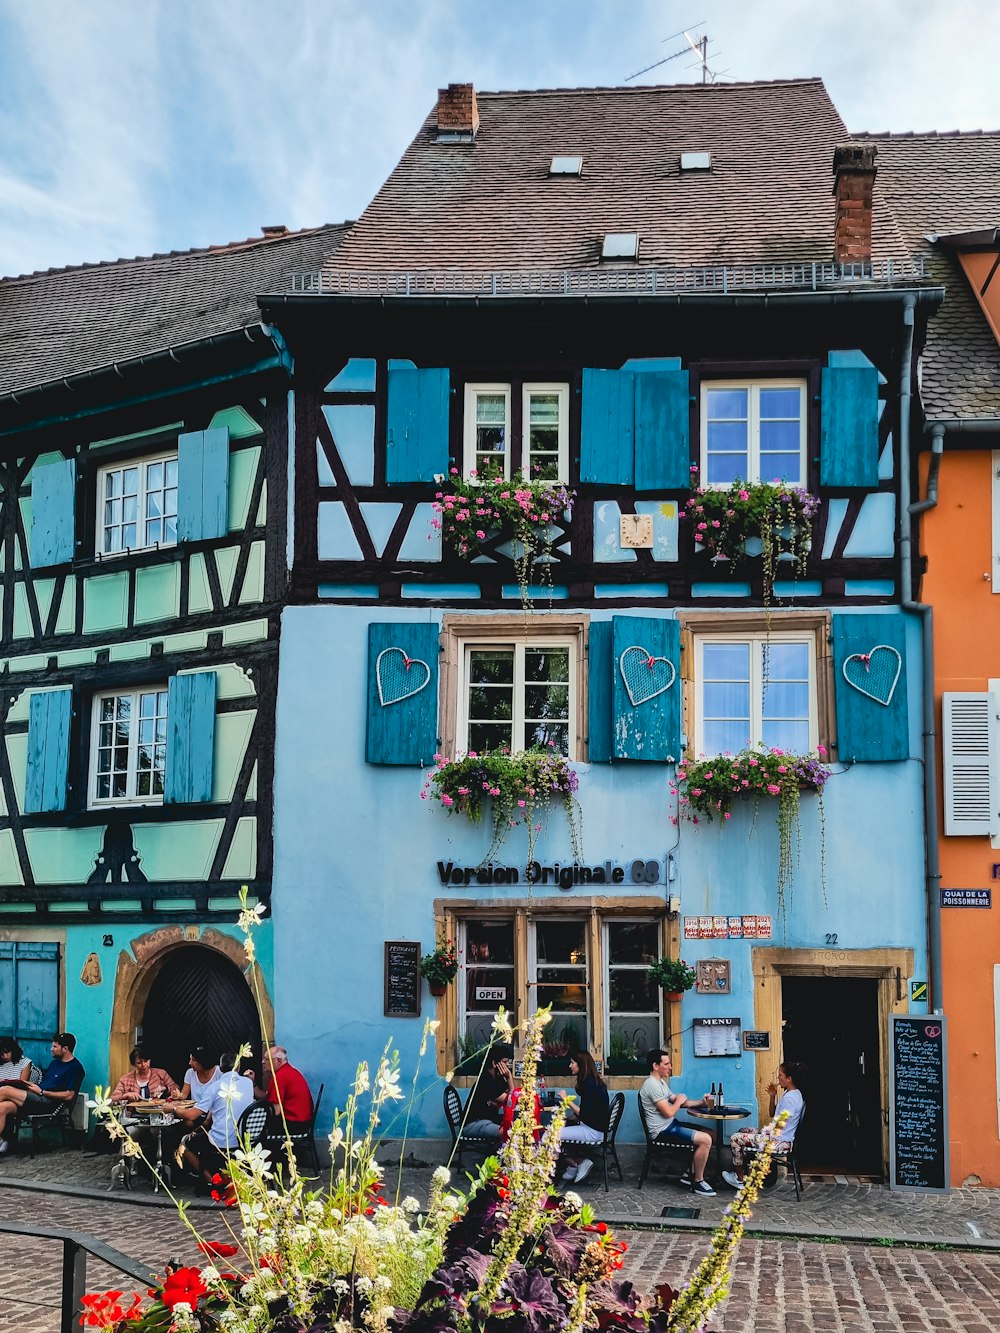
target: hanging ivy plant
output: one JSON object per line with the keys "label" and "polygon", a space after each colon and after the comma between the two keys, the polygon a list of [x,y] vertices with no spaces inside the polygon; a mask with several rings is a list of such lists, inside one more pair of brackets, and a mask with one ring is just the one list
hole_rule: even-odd
{"label": "hanging ivy plant", "polygon": [[[819,498],[798,487],[788,486],[780,482],[749,484],[737,479],[727,488],[698,487],[686,502],[682,516],[690,525],[694,541],[708,553],[714,563],[727,562],[731,573],[745,555],[747,542],[757,538],[761,543],[763,593],[765,605],[770,605],[781,557],[788,556],[794,573],[804,574],[812,542],[812,522],[820,503]],[[696,478],[698,468],[692,467],[692,474]]]}
{"label": "hanging ivy plant", "polygon": [[528,750],[512,753],[502,749],[471,753],[453,761],[437,755],[437,767],[428,777],[421,794],[422,798],[436,800],[451,813],[463,815],[473,823],[482,823],[489,802],[492,816],[492,835],[490,845],[480,864],[484,864],[495,856],[512,828],[523,822],[528,834],[528,863],[534,860],[536,840],[542,829],[545,814],[555,799],[563,803],[569,824],[574,859],[582,860],[582,842],[579,806],[575,798],[579,775],[563,755],[543,747],[534,747]]}
{"label": "hanging ivy plant", "polygon": [[818,747],[816,755],[793,755],[776,748],[756,747],[707,759],[683,761],[678,765],[671,791],[678,799],[678,817],[698,824],[701,820],[730,819],[734,802],[739,799],[755,801],[755,814],[761,800],[776,800],[779,835],[779,849],[776,885],[780,913],[783,920],[801,850],[800,799],[802,791],[815,791],[819,797],[820,843],[820,876],[825,900],[825,818],[822,800],[823,789],[832,772],[822,761],[826,754],[824,747]]}
{"label": "hanging ivy plant", "polygon": [[436,493],[433,505],[432,527],[440,532],[445,545],[459,556],[470,559],[482,553],[484,543],[502,528],[510,528],[515,548],[514,565],[522,605],[527,612],[533,609],[528,589],[536,572],[550,592],[553,588],[551,568],[554,542],[564,538],[556,523],[560,517],[569,518],[576,494],[560,482],[517,479],[511,481],[499,476],[481,476],[473,471],[467,480],[460,475],[458,468],[451,467],[448,480]]}

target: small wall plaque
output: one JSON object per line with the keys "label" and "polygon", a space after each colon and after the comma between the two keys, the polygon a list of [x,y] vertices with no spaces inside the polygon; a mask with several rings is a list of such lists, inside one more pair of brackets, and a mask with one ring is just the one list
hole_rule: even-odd
{"label": "small wall plaque", "polygon": [[712,994],[727,995],[731,993],[731,965],[729,960],[721,958],[709,958],[696,961],[696,993],[704,995]]}
{"label": "small wall plaque", "polygon": [[743,1046],[745,1051],[771,1051],[770,1031],[761,1030],[745,1030],[743,1034]]}
{"label": "small wall plaque", "polygon": [[625,514],[620,517],[620,544],[623,548],[636,549],[650,549],[654,546],[653,520],[651,515]]}

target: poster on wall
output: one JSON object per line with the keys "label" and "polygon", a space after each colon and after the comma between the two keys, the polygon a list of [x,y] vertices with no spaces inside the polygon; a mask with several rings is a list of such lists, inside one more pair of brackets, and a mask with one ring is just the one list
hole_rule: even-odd
{"label": "poster on wall", "polygon": [[694,1050],[695,1057],[739,1057],[741,1053],[741,1020],[737,1017],[705,1018],[693,1018],[692,1023]]}

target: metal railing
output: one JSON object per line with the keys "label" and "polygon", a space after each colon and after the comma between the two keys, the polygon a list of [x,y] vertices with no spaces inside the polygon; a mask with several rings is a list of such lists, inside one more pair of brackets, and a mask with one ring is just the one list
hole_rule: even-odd
{"label": "metal railing", "polygon": [[157,1280],[152,1270],[88,1234],[51,1227],[8,1222],[0,1220],[0,1234],[6,1233],[35,1239],[60,1241],[63,1246],[59,1333],[79,1333],[79,1317],[81,1313],[81,1299],[86,1293],[86,1274],[87,1256],[90,1255],[133,1279],[144,1291]]}
{"label": "metal railing", "polygon": [[862,264],[818,262],[678,268],[610,267],[583,269],[485,272],[472,270],[327,270],[291,275],[291,290],[294,294],[417,298],[442,296],[478,298],[531,297],[719,295],[780,290],[816,291],[862,285],[898,286],[926,280],[929,276],[924,256],[909,259],[885,259]]}

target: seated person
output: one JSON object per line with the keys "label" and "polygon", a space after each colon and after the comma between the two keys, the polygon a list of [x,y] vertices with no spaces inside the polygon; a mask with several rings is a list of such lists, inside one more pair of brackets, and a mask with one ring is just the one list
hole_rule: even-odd
{"label": "seated person", "polygon": [[226,1052],[220,1059],[220,1076],[215,1083],[213,1099],[202,1123],[184,1142],[184,1158],[189,1167],[200,1173],[206,1185],[211,1185],[213,1176],[228,1169],[227,1155],[239,1145],[238,1126],[241,1115],[254,1101],[254,1087],[252,1079],[235,1069],[236,1056]]}
{"label": "seated person", "polygon": [[27,1084],[30,1080],[32,1065],[30,1058],[26,1058],[18,1042],[12,1037],[0,1037],[0,1084],[7,1083]]}
{"label": "seated person", "polygon": [[217,1085],[222,1076],[216,1052],[205,1045],[194,1046],[189,1059],[189,1073],[187,1079],[177,1095],[176,1100],[192,1101],[192,1106],[178,1106],[170,1108],[179,1123],[164,1130],[162,1136],[164,1154],[169,1158],[180,1160],[180,1146],[185,1136],[200,1125],[212,1105]]}
{"label": "seated person", "polygon": [[55,1035],[51,1044],[52,1060],[38,1084],[26,1081],[22,1087],[11,1084],[0,1086],[0,1155],[9,1150],[8,1132],[18,1114],[32,1115],[53,1113],[60,1102],[73,1102],[84,1078],[84,1068],[74,1055],[76,1039],[70,1032]]}
{"label": "seated person", "polygon": [[650,1073],[639,1093],[645,1120],[650,1133],[654,1140],[694,1144],[691,1172],[680,1177],[680,1185],[690,1185],[694,1193],[708,1196],[717,1193],[704,1179],[704,1173],[712,1143],[712,1137],[708,1132],[677,1123],[675,1114],[685,1106],[699,1108],[705,1106],[705,1099],[690,1101],[684,1093],[672,1093],[668,1081],[672,1071],[672,1061],[668,1052],[658,1048],[646,1052]]}
{"label": "seated person", "polygon": [[268,1051],[264,1063],[265,1088],[255,1087],[255,1096],[260,1100],[268,1102],[280,1121],[284,1118],[282,1129],[286,1126],[290,1134],[307,1131],[311,1126],[313,1111],[312,1099],[306,1080],[299,1070],[290,1064],[286,1049],[273,1044]]}
{"label": "seated person", "polygon": [[111,1103],[119,1104],[148,1098],[159,1099],[170,1096],[177,1097],[180,1091],[174,1080],[165,1070],[152,1067],[151,1060],[141,1046],[135,1046],[130,1053],[131,1068],[118,1082],[110,1098]]}
{"label": "seated person", "polygon": [[[578,1108],[567,1121],[560,1133],[560,1143],[601,1144],[608,1126],[610,1102],[607,1086],[599,1074],[593,1056],[588,1051],[579,1051],[570,1059],[569,1068],[575,1079],[577,1095],[579,1099]],[[593,1169],[593,1159],[575,1155],[570,1150],[562,1153],[565,1170],[562,1178],[564,1182],[581,1182]]]}
{"label": "seated person", "polygon": [[485,1065],[473,1089],[466,1110],[464,1133],[478,1137],[496,1137],[499,1144],[501,1120],[505,1103],[514,1086],[512,1067],[513,1061],[513,1048],[509,1044],[501,1043],[490,1048]]}
{"label": "seated person", "polygon": [[[788,1118],[778,1135],[774,1148],[775,1155],[787,1153],[792,1146],[804,1106],[801,1084],[807,1073],[806,1067],[799,1062],[787,1061],[778,1066],[777,1083],[768,1084],[769,1102],[768,1122],[772,1122],[778,1113],[787,1112]],[[747,1150],[759,1150],[765,1142],[764,1129],[749,1129],[736,1130],[730,1140],[734,1170],[722,1172],[723,1179],[731,1187],[739,1190],[745,1175],[744,1163]],[[779,1086],[782,1091],[778,1098]]]}

